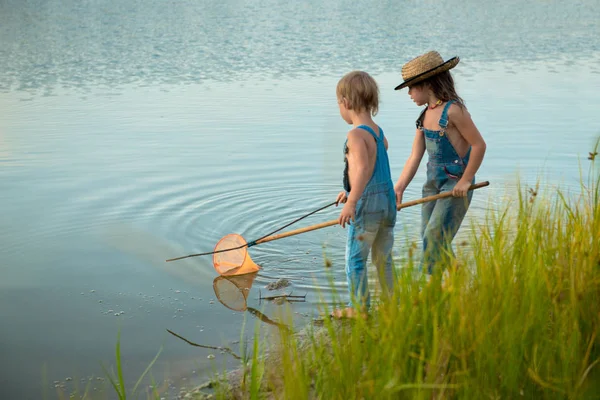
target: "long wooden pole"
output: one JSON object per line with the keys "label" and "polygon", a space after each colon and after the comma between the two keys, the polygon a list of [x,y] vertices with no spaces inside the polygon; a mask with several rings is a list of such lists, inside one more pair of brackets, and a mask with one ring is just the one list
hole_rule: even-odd
{"label": "long wooden pole", "polygon": [[[307,232],[331,226],[338,224],[338,219],[329,221],[298,229],[264,238],[256,241],[256,244],[264,243],[283,238]],[[445,192],[400,204],[397,208],[397,210],[432,201],[452,196],[452,192],[450,191]],[[488,186],[490,181],[485,181],[470,186],[469,190],[473,190]]]}

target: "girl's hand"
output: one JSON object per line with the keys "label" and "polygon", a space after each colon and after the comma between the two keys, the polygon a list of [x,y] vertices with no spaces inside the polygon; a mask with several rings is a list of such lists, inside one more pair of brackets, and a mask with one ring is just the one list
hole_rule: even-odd
{"label": "girl's hand", "polygon": [[396,207],[397,207],[402,203],[403,193],[404,190],[400,188],[400,187],[396,185],[394,188],[395,193],[396,197]]}
{"label": "girl's hand", "polygon": [[343,191],[339,193],[336,199],[336,208],[339,204],[340,203],[346,203],[347,199],[346,193]]}
{"label": "girl's hand", "polygon": [[340,225],[344,228],[346,223],[350,224],[350,220],[354,221],[355,219],[355,211],[356,205],[352,203],[346,202],[340,214],[338,221]]}
{"label": "girl's hand", "polygon": [[466,181],[465,181],[461,179],[455,186],[452,191],[453,196],[456,197],[466,197],[467,195],[468,189],[470,188],[471,184],[470,182]]}

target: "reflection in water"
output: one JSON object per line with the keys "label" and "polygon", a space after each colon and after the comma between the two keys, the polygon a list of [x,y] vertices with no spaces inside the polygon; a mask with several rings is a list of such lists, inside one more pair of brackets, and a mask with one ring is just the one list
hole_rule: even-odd
{"label": "reflection in water", "polygon": [[265,315],[256,309],[252,308],[253,307],[248,307],[247,310],[249,312],[253,315],[258,318],[262,321],[266,323],[277,327],[286,330],[291,330],[291,329],[288,325],[274,321],[270,319]]}
{"label": "reflection in water", "polygon": [[257,275],[257,273],[248,274],[228,277],[222,276],[216,277],[213,282],[213,288],[218,300],[225,306],[230,309],[236,311],[245,311],[247,308],[247,300],[248,294]]}
{"label": "reflection in water", "polygon": [[239,360],[243,359],[229,348],[222,346],[211,346],[199,344],[189,340],[182,336],[176,333],[169,329],[167,329],[167,332],[174,336],[195,347],[199,347],[201,348],[218,350],[227,352],[235,358]]}
{"label": "reflection in water", "polygon": [[222,276],[216,277],[213,282],[213,289],[218,300],[226,307],[235,311],[247,311],[264,322],[271,325],[288,330],[290,329],[289,326],[272,320],[256,309],[247,306],[247,298],[253,283],[258,273],[251,273],[249,274],[228,277]]}

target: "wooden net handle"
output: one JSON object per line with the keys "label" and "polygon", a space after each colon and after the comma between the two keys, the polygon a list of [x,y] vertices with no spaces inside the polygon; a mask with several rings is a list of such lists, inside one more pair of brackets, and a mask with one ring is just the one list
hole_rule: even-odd
{"label": "wooden net handle", "polygon": [[[306,227],[275,235],[264,238],[256,241],[256,244],[264,243],[283,238],[307,232],[331,226],[338,224],[338,219],[336,219]],[[445,192],[400,204],[397,208],[397,210],[432,201],[448,197],[452,197],[452,192],[450,191]],[[488,186],[490,181],[485,181],[470,186],[469,190],[473,190]]]}

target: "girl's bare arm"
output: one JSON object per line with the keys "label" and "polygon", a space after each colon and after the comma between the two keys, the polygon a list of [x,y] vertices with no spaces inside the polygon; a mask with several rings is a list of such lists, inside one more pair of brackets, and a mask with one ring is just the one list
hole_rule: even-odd
{"label": "girl's bare arm", "polygon": [[400,176],[395,185],[395,190],[397,194],[403,192],[414,177],[419,166],[425,151],[425,144],[423,135],[421,131],[417,129],[413,144],[411,153],[405,164]]}
{"label": "girl's bare arm", "polygon": [[465,109],[458,106],[453,105],[449,111],[449,118],[454,125],[465,140],[471,147],[471,152],[468,164],[461,179],[463,185],[470,184],[472,181],[483,160],[486,149],[486,144],[482,136],[472,120],[469,112]]}

